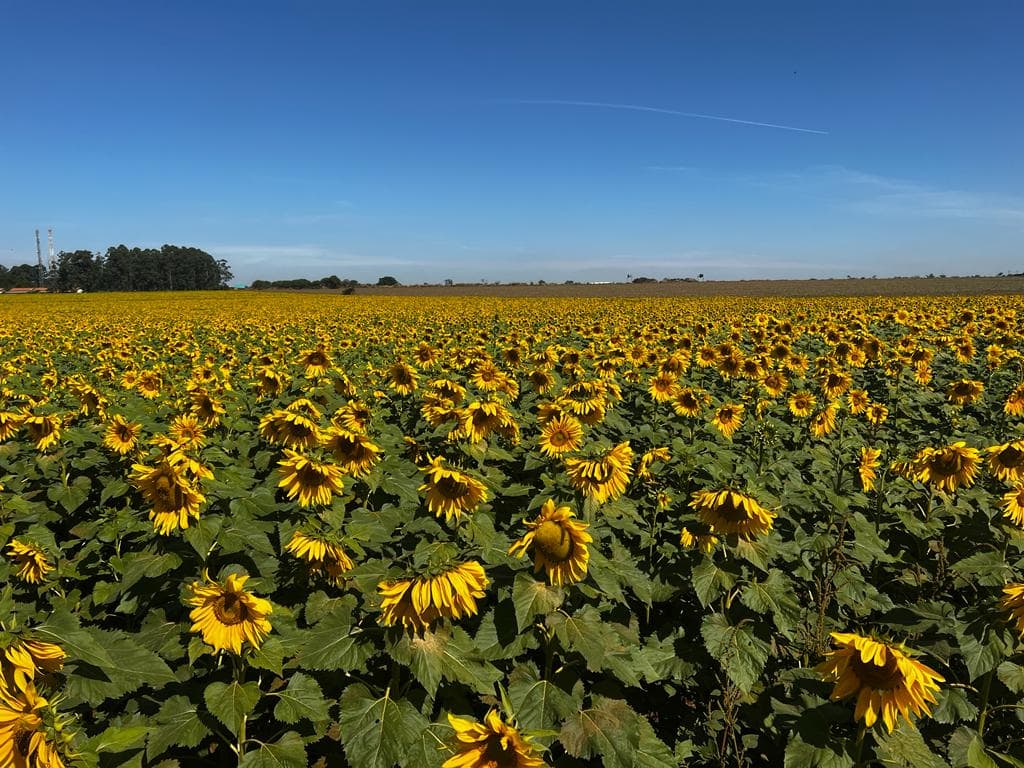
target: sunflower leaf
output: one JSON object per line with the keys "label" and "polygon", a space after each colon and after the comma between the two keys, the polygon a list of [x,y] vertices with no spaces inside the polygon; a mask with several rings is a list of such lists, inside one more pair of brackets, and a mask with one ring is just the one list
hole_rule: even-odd
{"label": "sunflower leaf", "polygon": [[391,697],[389,691],[379,698],[373,696],[363,684],[348,685],[340,699],[339,729],[346,757],[353,768],[391,768],[406,758],[406,749],[419,738],[427,724],[426,719],[406,700],[397,701]]}
{"label": "sunflower leaf", "polygon": [[538,613],[547,614],[559,606],[564,598],[564,592],[559,588],[549,586],[521,572],[517,574],[513,585],[512,596],[516,611],[516,618],[520,633],[531,625],[533,617]]}
{"label": "sunflower leaf", "polygon": [[709,654],[719,662],[732,682],[745,693],[749,693],[757,681],[763,671],[769,655],[769,647],[767,643],[755,636],[752,628],[747,622],[732,626],[724,615],[716,613],[706,617],[701,626],[701,633]]}
{"label": "sunflower leaf", "polygon": [[204,699],[208,709],[233,734],[237,734],[243,718],[249,715],[255,707],[261,696],[260,688],[256,682],[250,682],[243,684],[234,681],[229,684],[218,682],[211,683],[204,691]]}
{"label": "sunflower leaf", "polygon": [[878,758],[884,765],[896,768],[948,768],[948,764],[935,754],[925,742],[919,731],[901,722],[892,733],[883,733],[880,728],[876,734],[876,753]]}
{"label": "sunflower leaf", "polygon": [[1010,689],[1013,693],[1020,693],[1024,692],[1024,667],[1018,665],[1011,662],[1004,662],[997,667],[996,673],[1000,681]]}
{"label": "sunflower leaf", "polygon": [[637,714],[622,700],[595,696],[590,707],[580,711],[566,720],[559,734],[559,740],[572,757],[585,758],[601,755],[606,768],[625,768],[632,765],[640,743],[640,735]]}
{"label": "sunflower leaf", "polygon": [[739,596],[742,603],[753,610],[762,613],[771,613],[776,626],[781,633],[788,638],[792,637],[792,630],[799,622],[802,610],[789,578],[777,569],[772,569],[766,579],[762,581],[752,580]]}
{"label": "sunflower leaf", "polygon": [[308,765],[304,742],[299,734],[292,731],[286,733],[277,741],[271,744],[259,743],[259,747],[246,753],[238,763],[239,768],[304,768]]}
{"label": "sunflower leaf", "polygon": [[523,675],[509,685],[508,692],[518,722],[525,730],[538,730],[554,727],[560,722],[578,710],[578,702],[568,693],[549,681],[537,679],[532,670]]}
{"label": "sunflower leaf", "polygon": [[280,698],[274,710],[274,717],[285,724],[294,724],[304,719],[316,723],[328,720],[330,704],[324,697],[319,684],[311,677],[301,672],[295,672],[290,678],[286,689],[271,694]]}
{"label": "sunflower leaf", "polygon": [[347,671],[354,671],[362,668],[366,660],[372,655],[373,649],[368,644],[361,642],[360,631],[353,629],[350,617],[346,611],[326,617],[313,628],[303,631],[303,641],[299,647],[296,660],[298,666],[309,670],[326,671],[342,670]]}
{"label": "sunflower leaf", "polygon": [[150,732],[147,744],[147,756],[151,761],[173,746],[180,746],[190,748],[196,747],[210,731],[200,719],[198,709],[184,696],[174,696],[163,703],[159,713],[156,717],[156,725]]}
{"label": "sunflower leaf", "polygon": [[820,746],[805,742],[798,733],[793,733],[786,746],[784,758],[784,768],[850,768],[855,764],[851,756],[842,748],[841,744],[824,744]]}

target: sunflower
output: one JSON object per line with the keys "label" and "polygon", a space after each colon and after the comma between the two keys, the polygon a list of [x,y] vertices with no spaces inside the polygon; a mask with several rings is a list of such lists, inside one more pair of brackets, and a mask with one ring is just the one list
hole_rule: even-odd
{"label": "sunflower", "polygon": [[639,459],[636,472],[636,478],[643,480],[651,480],[653,476],[650,470],[651,465],[657,462],[668,462],[671,458],[671,454],[669,448],[665,447],[656,447],[645,452]]}
{"label": "sunflower", "polygon": [[306,508],[316,505],[331,505],[333,495],[343,493],[343,472],[341,467],[331,463],[318,461],[291,450],[285,449],[285,458],[278,462],[278,470],[282,477],[277,487],[284,488],[288,499],[298,499],[299,506]]}
{"label": "sunflower", "polygon": [[1024,439],[990,447],[985,449],[989,456],[989,467],[991,472],[998,479],[1009,484],[1018,485],[1024,478]]}
{"label": "sunflower", "polygon": [[333,365],[333,361],[323,346],[319,346],[315,349],[311,350],[304,350],[299,353],[298,364],[305,367],[304,374],[306,378],[313,379],[319,378],[325,376],[327,372]]}
{"label": "sunflower", "polygon": [[590,499],[600,504],[610,500],[615,500],[624,494],[630,478],[633,455],[629,442],[625,441],[597,456],[591,458],[571,457],[565,460],[566,471],[575,489]]}
{"label": "sunflower", "polygon": [[546,763],[539,757],[529,737],[524,736],[512,725],[505,723],[496,711],[492,710],[484,717],[484,723],[478,723],[448,714],[448,720],[455,732],[454,755],[443,763],[442,768],[542,768]]}
{"label": "sunflower", "polygon": [[1019,417],[1024,415],[1024,384],[1020,384],[1010,393],[1004,405],[1004,412],[1008,415]]}
{"label": "sunflower", "polygon": [[650,379],[648,391],[654,401],[659,403],[671,401],[675,396],[679,388],[676,375],[666,371],[662,371]]}
{"label": "sunflower", "polygon": [[134,381],[134,386],[142,397],[150,400],[154,400],[159,397],[163,386],[162,378],[158,372],[154,371],[142,371]]}
{"label": "sunflower", "polygon": [[35,544],[22,542],[17,539],[12,539],[7,546],[7,555],[18,568],[17,577],[30,584],[36,584],[43,580],[48,572],[53,570],[53,566],[48,562],[45,552]]}
{"label": "sunflower", "polygon": [[[49,706],[47,700],[37,694],[31,685],[26,691],[5,692],[0,688],[0,766],[14,768],[64,768],[64,763],[55,743],[46,736],[44,720],[38,712]],[[58,717],[58,723],[63,730],[64,725]]]}
{"label": "sunflower", "polygon": [[18,433],[24,420],[24,414],[7,411],[0,411],[0,441],[4,441],[9,439]]}
{"label": "sunflower", "polygon": [[835,430],[837,416],[839,408],[839,401],[832,401],[812,417],[808,426],[810,433],[816,438],[821,438]]}
{"label": "sunflower", "polygon": [[834,370],[826,373],[821,377],[821,389],[826,398],[831,400],[842,396],[850,387],[852,382],[852,378],[848,372],[840,370]]}
{"label": "sunflower", "polygon": [[1014,489],[1004,494],[1002,504],[1004,516],[1008,518],[1015,524],[1024,528],[1024,484],[1016,486]]}
{"label": "sunflower", "polygon": [[698,549],[705,554],[712,554],[718,543],[718,537],[711,534],[703,533],[693,533],[685,525],[682,529],[680,537],[680,545],[686,549]]}
{"label": "sunflower", "polygon": [[534,573],[544,569],[551,585],[558,586],[579,582],[585,578],[588,566],[589,552],[587,545],[593,539],[586,531],[588,524],[575,520],[573,511],[567,506],[556,506],[551,498],[544,503],[538,516],[532,521],[524,523],[529,532],[512,544],[508,553],[520,558],[533,546]]}
{"label": "sunflower", "polygon": [[851,414],[857,415],[865,411],[870,404],[869,396],[866,390],[860,389],[850,389],[847,394]]}
{"label": "sunflower", "polygon": [[133,451],[137,444],[142,425],[136,422],[130,422],[119,414],[112,417],[104,433],[103,444],[106,447],[123,456]]}
{"label": "sunflower", "polygon": [[172,422],[168,430],[170,435],[181,449],[188,450],[201,448],[206,443],[206,436],[198,417],[192,414],[177,416]]}
{"label": "sunflower", "polygon": [[480,442],[496,431],[504,436],[514,440],[518,438],[518,426],[509,412],[501,402],[487,400],[473,402],[462,410],[460,418],[460,434],[474,443]]}
{"label": "sunflower", "polygon": [[190,413],[205,426],[215,426],[219,424],[222,416],[226,411],[222,403],[204,390],[196,389],[190,395],[191,402]]}
{"label": "sunflower", "polygon": [[736,432],[741,425],[743,420],[744,406],[740,404],[726,403],[717,409],[711,423],[725,437],[731,439],[732,435]]}
{"label": "sunflower", "polygon": [[457,405],[464,400],[466,393],[466,388],[457,382],[447,378],[442,378],[431,381],[428,385],[429,389],[428,393],[424,396],[424,400],[444,401],[451,405]]}
{"label": "sunflower", "polygon": [[154,529],[162,535],[167,535],[178,529],[187,529],[191,519],[199,520],[199,508],[206,498],[185,478],[177,465],[165,460],[154,468],[143,464],[133,464],[132,480],[145,499],[153,505],[148,518],[154,522]]}
{"label": "sunflower", "polygon": [[464,616],[476,615],[478,609],[476,601],[484,596],[489,581],[481,565],[473,560],[449,566],[434,576],[422,576],[378,583],[378,590],[382,598],[380,623],[385,626],[400,624],[409,631],[421,633],[427,630],[433,622],[442,617],[454,621]]}
{"label": "sunflower", "polygon": [[879,465],[879,458],[882,450],[866,446],[861,448],[861,454],[858,468],[858,472],[863,491],[866,492],[871,491],[874,487],[877,476],[876,470]]}
{"label": "sunflower", "polygon": [[367,405],[357,400],[352,400],[339,408],[331,418],[331,423],[344,428],[352,432],[365,432],[372,418],[372,413]]}
{"label": "sunflower", "polygon": [[32,639],[16,640],[4,650],[0,662],[3,673],[0,677],[0,691],[6,686],[21,691],[26,691],[34,684],[37,674],[41,676],[50,675],[61,670],[66,656],[64,650],[56,644]]}
{"label": "sunflower", "polygon": [[284,389],[288,379],[271,366],[266,365],[258,368],[255,375],[256,393],[262,397],[271,397],[279,395]]}
{"label": "sunflower", "polygon": [[1024,637],[1024,583],[1010,583],[1003,588],[1003,596],[1000,601],[1000,608],[1010,614],[1009,620],[1015,624],[1015,628],[1022,640]]}
{"label": "sunflower", "polygon": [[317,423],[301,412],[284,409],[276,409],[262,418],[259,427],[260,435],[272,443],[289,447],[307,449],[314,447],[320,443],[322,439],[321,431]]}
{"label": "sunflower", "polygon": [[878,403],[870,403],[866,411],[866,420],[876,429],[888,418],[889,410],[885,405]]}
{"label": "sunflower", "polygon": [[406,363],[401,361],[396,361],[388,370],[386,376],[389,387],[400,395],[406,396],[412,393],[418,387],[418,375],[415,369]]}
{"label": "sunflower", "polygon": [[953,493],[960,486],[969,487],[974,481],[980,465],[980,454],[977,449],[967,446],[965,442],[959,441],[940,448],[923,448],[913,459],[917,480],[935,486],[938,490]]}
{"label": "sunflower", "polygon": [[554,383],[554,377],[550,372],[542,369],[533,369],[527,374],[527,378],[533,388],[537,393],[542,394],[550,390]]}
{"label": "sunflower", "polygon": [[227,650],[237,655],[241,653],[242,643],[247,642],[256,650],[271,630],[271,624],[267,617],[272,613],[272,606],[269,601],[245,591],[244,587],[249,575],[229,574],[223,583],[212,581],[204,574],[204,583],[196,582],[189,585],[191,595],[186,603],[193,607],[189,617],[192,622],[190,632],[201,633],[203,641],[217,650]]}
{"label": "sunflower", "polygon": [[548,422],[543,426],[538,443],[541,451],[545,456],[553,457],[578,450],[582,442],[583,431],[581,423],[571,415],[562,415]]}
{"label": "sunflower", "polygon": [[702,521],[709,526],[711,532],[717,534],[735,534],[748,541],[767,534],[772,528],[776,514],[761,506],[757,500],[748,494],[729,489],[703,490],[694,493],[690,504],[697,512]]}
{"label": "sunflower", "polygon": [[777,398],[788,386],[789,382],[785,375],[780,371],[772,371],[761,378],[760,383],[770,396]]}
{"label": "sunflower", "polygon": [[334,458],[344,472],[356,478],[365,476],[380,459],[381,449],[365,435],[336,427],[331,427],[324,434],[324,447],[331,452]]}
{"label": "sunflower", "polygon": [[708,401],[708,397],[706,393],[691,387],[684,387],[677,391],[673,401],[673,410],[680,416],[690,418],[698,417],[702,412],[704,407]]}
{"label": "sunflower", "polygon": [[472,511],[488,498],[486,488],[482,482],[457,469],[446,467],[444,457],[435,457],[424,470],[428,479],[417,489],[426,494],[428,509],[438,517],[443,514],[449,523],[454,517],[457,521],[461,514]]}
{"label": "sunflower", "polygon": [[949,384],[946,390],[947,400],[954,405],[961,406],[975,402],[982,394],[984,390],[984,386],[981,381],[963,379]]}
{"label": "sunflower", "polygon": [[337,586],[344,574],[353,569],[355,564],[340,545],[316,533],[307,533],[297,529],[284,549],[299,559],[307,561],[315,572],[325,572],[332,583]]}
{"label": "sunflower", "polygon": [[792,415],[799,418],[807,418],[811,416],[814,410],[816,403],[816,398],[812,393],[805,391],[799,391],[791,395],[788,400],[788,408]]}
{"label": "sunflower", "polygon": [[28,433],[30,440],[34,442],[37,450],[43,451],[54,445],[59,440],[61,433],[61,421],[58,415],[36,415],[29,413],[23,418],[22,425]]}
{"label": "sunflower", "polygon": [[836,683],[830,698],[835,701],[857,696],[855,720],[863,720],[866,727],[872,727],[880,716],[888,729],[892,733],[899,715],[912,724],[910,715],[930,714],[929,704],[937,704],[934,694],[945,679],[931,668],[912,658],[906,648],[852,633],[830,633],[836,647],[816,669],[827,681]]}

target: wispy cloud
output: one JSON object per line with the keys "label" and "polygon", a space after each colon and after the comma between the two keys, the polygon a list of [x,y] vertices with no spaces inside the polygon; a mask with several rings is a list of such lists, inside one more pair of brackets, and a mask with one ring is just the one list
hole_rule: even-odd
{"label": "wispy cloud", "polygon": [[203,246],[205,250],[218,258],[225,258],[235,265],[247,267],[268,266],[286,272],[294,272],[298,274],[300,270],[312,267],[346,267],[351,268],[385,266],[405,266],[415,264],[413,260],[350,253],[342,250],[314,244],[275,245],[261,244],[223,244]]}
{"label": "wispy cloud", "polygon": [[556,99],[513,99],[491,99],[490,103],[542,106],[556,106],[610,109],[661,114],[689,118],[717,121],[750,126],[785,130],[811,134],[828,135],[828,131],[781,124],[714,115],[641,105],[604,102]]}
{"label": "wispy cloud", "polygon": [[806,192],[819,196],[828,196],[837,207],[862,213],[899,218],[959,219],[998,222],[1013,225],[1024,225],[1024,197],[997,195],[939,187],[912,180],[869,173],[840,166],[819,166],[799,172],[753,177],[747,180],[756,185]]}

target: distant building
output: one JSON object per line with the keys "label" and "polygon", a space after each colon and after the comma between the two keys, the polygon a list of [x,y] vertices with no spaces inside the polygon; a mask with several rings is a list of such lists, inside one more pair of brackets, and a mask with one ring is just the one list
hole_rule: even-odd
{"label": "distant building", "polygon": [[10,288],[5,292],[9,294],[20,294],[43,293],[49,293],[48,288],[42,287],[29,287],[27,288]]}

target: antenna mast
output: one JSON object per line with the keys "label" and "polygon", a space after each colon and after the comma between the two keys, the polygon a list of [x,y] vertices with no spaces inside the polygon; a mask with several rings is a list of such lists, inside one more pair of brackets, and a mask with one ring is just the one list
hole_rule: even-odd
{"label": "antenna mast", "polygon": [[50,270],[54,270],[56,268],[55,255],[53,231],[53,228],[48,228],[48,252],[49,266]]}
{"label": "antenna mast", "polygon": [[40,235],[39,230],[37,228],[35,232],[37,255],[37,283],[39,288],[42,288],[43,280],[43,264],[41,252]]}

